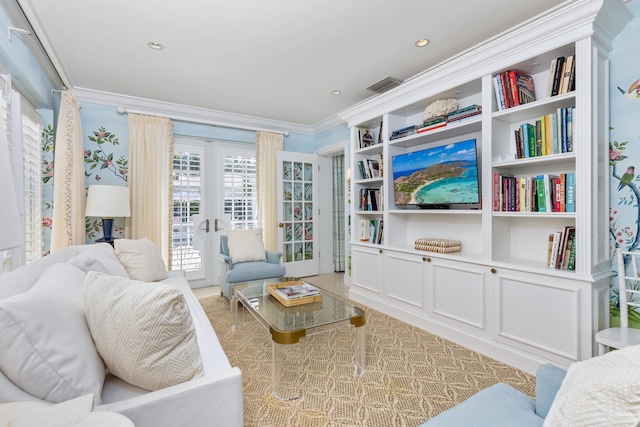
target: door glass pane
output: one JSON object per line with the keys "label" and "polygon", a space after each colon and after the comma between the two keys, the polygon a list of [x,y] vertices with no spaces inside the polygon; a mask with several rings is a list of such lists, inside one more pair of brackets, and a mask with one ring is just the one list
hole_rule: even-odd
{"label": "door glass pane", "polygon": [[224,155],[224,214],[230,216],[233,229],[252,229],[258,227],[257,192],[256,177],[256,164],[255,157]]}
{"label": "door glass pane", "polygon": [[173,213],[172,236],[172,270],[197,271],[202,270],[202,257],[201,250],[194,248],[194,235],[195,231],[194,216],[199,214],[202,199],[201,192],[201,154],[175,151],[173,159]]}
{"label": "door glass pane", "polygon": [[284,245],[282,249],[285,262],[313,260],[313,245],[314,233],[313,210],[313,168],[311,163],[299,162],[285,162],[282,167],[283,187],[283,199],[282,203],[283,217],[283,239]]}

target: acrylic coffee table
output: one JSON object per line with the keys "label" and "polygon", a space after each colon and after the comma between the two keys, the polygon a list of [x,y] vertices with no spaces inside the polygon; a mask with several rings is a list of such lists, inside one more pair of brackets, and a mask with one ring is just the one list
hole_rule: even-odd
{"label": "acrylic coffee table", "polygon": [[282,400],[291,400],[299,397],[299,389],[296,385],[295,377],[285,364],[287,346],[298,343],[301,338],[327,331],[327,328],[353,325],[355,334],[354,341],[354,377],[360,377],[366,370],[365,350],[366,332],[364,311],[323,291],[322,301],[287,307],[270,295],[268,284],[281,283],[281,279],[268,279],[243,283],[235,285],[232,291],[232,304],[234,331],[238,322],[238,302],[269,330],[272,338],[272,394]]}

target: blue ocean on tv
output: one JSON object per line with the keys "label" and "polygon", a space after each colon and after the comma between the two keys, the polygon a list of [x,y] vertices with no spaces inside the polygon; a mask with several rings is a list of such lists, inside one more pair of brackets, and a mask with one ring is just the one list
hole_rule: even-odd
{"label": "blue ocean on tv", "polygon": [[442,179],[421,188],[416,195],[416,200],[418,204],[442,203],[474,203],[478,202],[478,189],[477,168],[474,163],[468,162],[464,162],[464,166],[466,170],[463,175],[459,177]]}

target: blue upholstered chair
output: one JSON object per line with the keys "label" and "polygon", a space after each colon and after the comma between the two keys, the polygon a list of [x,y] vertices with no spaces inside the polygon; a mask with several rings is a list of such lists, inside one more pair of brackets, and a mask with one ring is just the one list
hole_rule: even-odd
{"label": "blue upholstered chair", "polygon": [[219,254],[220,266],[220,283],[221,293],[231,300],[232,295],[231,291],[234,284],[250,281],[283,277],[285,274],[286,269],[280,262],[283,253],[273,251],[265,250],[266,261],[258,261],[233,262],[229,249],[228,236],[222,235],[220,238],[220,250]]}

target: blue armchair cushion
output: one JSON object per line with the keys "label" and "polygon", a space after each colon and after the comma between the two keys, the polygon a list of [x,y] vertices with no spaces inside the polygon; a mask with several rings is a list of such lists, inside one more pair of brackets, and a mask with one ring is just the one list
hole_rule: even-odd
{"label": "blue armchair cushion", "polygon": [[535,401],[516,389],[504,383],[498,383],[477,393],[461,403],[424,423],[419,427],[456,427],[460,426],[471,427],[510,427],[514,426],[523,427],[538,427],[543,425],[546,416],[566,374],[565,370],[549,364],[542,364],[536,372],[536,397]]}
{"label": "blue armchair cushion", "polygon": [[251,262],[246,262],[234,264],[234,268],[228,271],[226,279],[228,283],[236,283],[271,278],[282,277],[285,273],[285,267],[280,264],[274,264],[262,261],[249,261]]}

